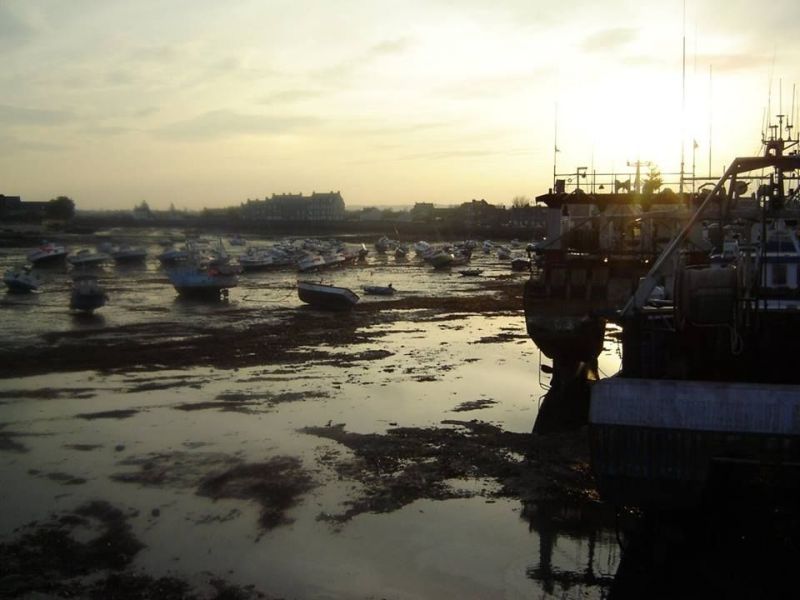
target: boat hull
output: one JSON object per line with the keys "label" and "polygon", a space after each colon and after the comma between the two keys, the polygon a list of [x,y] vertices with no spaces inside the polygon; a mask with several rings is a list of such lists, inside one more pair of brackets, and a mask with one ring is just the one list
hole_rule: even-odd
{"label": "boat hull", "polygon": [[106,295],[103,293],[98,293],[96,294],[73,294],[70,303],[70,309],[86,312],[91,312],[104,306],[106,302]]}
{"label": "boat hull", "polygon": [[777,479],[797,480],[800,455],[800,397],[793,385],[642,379],[614,377],[596,383],[592,388],[589,427],[593,467],[599,490],[605,500],[615,504],[662,509],[690,508],[699,505],[717,472],[729,469],[771,471]]}
{"label": "boat hull", "polygon": [[224,291],[237,286],[239,281],[235,274],[214,274],[203,271],[199,272],[189,271],[173,271],[169,273],[169,278],[176,290],[181,296],[201,298],[207,298],[220,297]]}
{"label": "boat hull", "polygon": [[53,265],[62,263],[66,260],[68,253],[66,252],[37,255],[29,255],[28,259],[34,266],[40,266]]}
{"label": "boat hull", "polygon": [[8,292],[13,293],[30,293],[36,291],[38,288],[38,284],[30,282],[18,280],[14,280],[4,279],[4,282],[7,288]]}
{"label": "boat hull", "polygon": [[298,282],[298,295],[301,301],[317,308],[328,310],[349,310],[353,308],[359,299],[358,295],[346,288],[306,282]]}

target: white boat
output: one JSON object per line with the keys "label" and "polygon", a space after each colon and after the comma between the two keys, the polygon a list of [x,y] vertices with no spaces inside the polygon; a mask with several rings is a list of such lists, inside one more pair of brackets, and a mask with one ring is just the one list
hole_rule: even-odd
{"label": "white boat", "polygon": [[37,290],[41,284],[41,279],[26,266],[8,269],[5,273],[3,280],[9,292],[20,293],[25,293]]}
{"label": "white boat", "polygon": [[304,272],[320,268],[325,266],[326,262],[322,256],[315,254],[308,253],[298,260],[296,264],[298,271]]}
{"label": "white boat", "polygon": [[65,259],[70,252],[63,246],[52,243],[42,242],[44,243],[28,254],[27,258],[33,265],[40,265],[57,262]]}
{"label": "white boat", "polygon": [[254,247],[250,246],[246,253],[238,257],[238,261],[241,267],[245,271],[250,271],[265,270],[292,265],[292,261],[289,255],[283,250],[273,248],[267,249]]}
{"label": "white boat", "polygon": [[344,254],[340,252],[336,252],[323,255],[324,264],[323,266],[327,268],[336,266],[340,265],[344,263],[348,260]]}
{"label": "white boat", "polygon": [[123,245],[111,249],[110,254],[116,263],[124,263],[143,262],[147,256],[147,252],[146,248]]}
{"label": "white boat", "polygon": [[298,281],[297,285],[298,293],[300,300],[315,307],[330,310],[347,310],[352,309],[359,300],[359,296],[349,289],[330,285],[305,281]]}
{"label": "white boat", "polygon": [[89,275],[77,275],[73,280],[70,301],[70,307],[71,309],[90,313],[106,304],[108,297],[104,290],[99,284],[96,277]]}
{"label": "white boat", "polygon": [[68,262],[75,267],[82,267],[99,266],[112,258],[109,255],[101,252],[95,252],[87,249],[83,249],[67,258]]}
{"label": "white boat", "polygon": [[378,253],[383,254],[387,252],[394,245],[393,241],[383,235],[375,244],[375,248]]}

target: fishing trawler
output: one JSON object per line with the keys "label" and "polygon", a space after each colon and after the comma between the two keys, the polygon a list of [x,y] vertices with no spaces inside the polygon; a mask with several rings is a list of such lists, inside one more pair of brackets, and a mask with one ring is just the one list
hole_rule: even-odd
{"label": "fishing trawler", "polygon": [[[589,419],[592,462],[601,496],[611,503],[661,509],[691,507],[700,503],[716,478],[734,476],[737,482],[754,473],[762,483],[797,488],[800,478],[800,377],[795,360],[800,330],[800,242],[797,231],[800,215],[800,158],[797,139],[791,140],[791,125],[786,125],[787,139],[779,137],[785,126],[781,116],[777,127],[772,125],[763,156],[736,158],[705,197],[695,213],[658,257],[621,311],[612,318],[622,326],[622,367],[620,373],[592,385]],[[708,239],[710,252],[699,253],[692,239]]]}
{"label": "fishing trawler", "polygon": [[[554,188],[536,198],[537,202],[547,206],[546,238],[528,247],[530,276],[525,285],[523,298],[527,332],[538,348],[549,358],[572,355],[581,360],[594,360],[602,347],[605,325],[602,315],[622,308],[660,251],[688,219],[697,194],[683,190],[685,180],[670,180],[675,174],[664,174],[663,190],[648,184],[639,171],[643,163],[636,161],[634,174],[576,172],[572,174],[555,174]],[[674,192],[669,186],[676,184],[680,191]]]}

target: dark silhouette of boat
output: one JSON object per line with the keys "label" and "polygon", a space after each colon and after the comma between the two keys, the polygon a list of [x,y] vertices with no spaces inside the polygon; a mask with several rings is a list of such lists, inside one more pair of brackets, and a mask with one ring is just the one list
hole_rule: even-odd
{"label": "dark silhouette of boat", "polygon": [[297,285],[298,293],[300,300],[314,307],[329,310],[350,310],[359,302],[359,296],[350,289],[331,285],[306,281],[298,281]]}

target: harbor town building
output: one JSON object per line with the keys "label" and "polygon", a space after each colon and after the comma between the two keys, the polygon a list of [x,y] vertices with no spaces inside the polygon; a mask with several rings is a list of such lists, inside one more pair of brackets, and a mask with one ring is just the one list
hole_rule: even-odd
{"label": "harbor town building", "polygon": [[274,194],[269,198],[262,200],[249,200],[241,205],[242,218],[260,221],[341,221],[346,219],[345,203],[339,191],[331,192],[321,193],[313,192],[309,197],[302,194]]}

